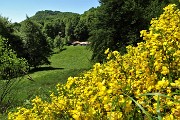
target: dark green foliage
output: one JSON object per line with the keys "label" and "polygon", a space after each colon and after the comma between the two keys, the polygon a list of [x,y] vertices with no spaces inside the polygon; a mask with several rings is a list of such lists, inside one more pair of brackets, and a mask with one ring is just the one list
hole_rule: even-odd
{"label": "dark green foliage", "polygon": [[[111,30],[97,29],[99,30],[96,30],[92,31],[90,35],[92,36],[88,39],[93,42],[91,42],[91,46],[93,46],[93,51],[92,60],[96,60],[100,62],[101,62],[105,61],[102,59],[106,57],[104,53],[105,52],[104,49],[106,49],[107,45],[109,47],[113,47],[114,43],[114,41],[112,41],[113,37],[113,34]],[[102,43],[103,41],[103,45]],[[94,41],[95,40],[97,41]]]}
{"label": "dark green foliage", "polygon": [[8,98],[7,97],[11,92],[11,91],[14,85],[15,87],[16,81],[17,80],[13,79],[19,77],[25,74],[26,74],[27,70],[27,61],[25,59],[17,58],[17,56],[13,50],[11,49],[7,43],[8,41],[0,36],[0,113],[2,113],[6,111],[11,104],[12,101]]}
{"label": "dark green foliage", "polygon": [[18,57],[22,57],[23,46],[22,41],[19,36],[15,33],[16,29],[15,31],[16,28],[13,23],[12,25],[8,20],[7,18],[4,18],[0,16],[0,35],[5,38],[7,39],[7,44],[10,45],[10,48],[17,52]]}
{"label": "dark green foliage", "polygon": [[17,77],[26,73],[27,67],[27,63],[25,59],[23,59],[17,58],[17,56],[13,50],[12,51],[7,43],[8,41],[0,36],[0,80],[4,80],[11,79]]}
{"label": "dark green foliage", "polygon": [[79,22],[76,27],[74,31],[74,34],[77,40],[80,41],[87,41],[87,40],[89,36],[89,32],[87,27],[85,23],[86,22],[80,21]]}
{"label": "dark green foliage", "polygon": [[52,51],[50,46],[45,36],[42,32],[39,25],[36,23],[32,21],[29,18],[25,21],[24,21],[21,27],[21,36],[23,40],[25,50],[24,53],[24,57],[28,62],[30,66],[31,67],[35,67],[35,68],[39,66],[40,65],[46,64],[50,64],[48,57],[50,57]]}
{"label": "dark green foliage", "polygon": [[100,7],[95,8],[94,7],[90,8],[87,12],[86,10],[81,16],[80,19],[81,23],[82,21],[88,29],[88,32],[92,31],[95,27],[95,22],[96,24],[98,20],[98,16],[99,18],[101,14],[99,12]]}
{"label": "dark green foliage", "polygon": [[46,28],[50,28],[56,31],[49,31],[51,32],[55,32],[55,35],[54,33],[50,35],[47,36],[54,38],[53,39],[58,35],[58,32],[60,32],[62,33],[62,37],[64,37],[65,34],[71,34],[69,33],[65,33],[65,30],[66,28],[66,32],[72,31],[72,29],[68,31],[67,30],[67,29],[71,28],[69,27],[74,28],[78,23],[80,15],[76,13],[66,12],[54,11],[48,10],[44,10],[46,11],[38,11],[35,15],[30,18],[30,19],[39,23],[43,25],[41,26],[44,26],[44,30],[46,30]]}
{"label": "dark green foliage", "polygon": [[46,10],[44,11],[38,11],[35,15],[30,18],[30,19],[39,23],[43,25],[45,24],[43,23],[50,22],[55,19],[59,19],[64,21],[62,22],[66,22],[63,20],[71,18],[73,16],[80,16],[79,14],[70,12],[64,12],[56,11]]}
{"label": "dark green foliage", "polygon": [[89,10],[84,12],[80,17],[79,21],[74,31],[74,34],[76,38],[76,40],[81,41],[87,41],[90,36],[90,32],[95,28],[95,23],[97,23],[99,12],[98,9],[100,8],[90,8]]}
{"label": "dark green foliage", "polygon": [[59,35],[55,37],[57,38],[54,39],[54,46],[60,50],[61,51],[63,49],[64,45],[63,38]]}
{"label": "dark green foliage", "polygon": [[51,37],[47,37],[47,41],[50,46],[51,49],[55,48],[54,47],[54,41]]}
{"label": "dark green foliage", "polygon": [[56,36],[60,34],[58,33],[62,34],[60,36],[66,40],[66,42],[71,41],[75,41],[76,39],[74,30],[78,24],[80,17],[80,15],[76,13],[66,12],[54,11],[46,10],[44,11],[40,11],[38,12],[32,17],[30,19],[39,23],[43,26],[43,32],[44,32],[48,35],[46,36],[53,38],[51,39],[55,39]]}
{"label": "dark green foliage", "polygon": [[43,30],[47,35],[49,37],[52,39],[54,39],[56,35],[55,35],[54,31],[54,27],[52,23],[50,22],[46,23],[45,24]]}
{"label": "dark green foliage", "polygon": [[12,24],[12,26],[15,32],[19,32],[20,30],[21,24],[16,22]]}
{"label": "dark green foliage", "polygon": [[178,8],[180,8],[180,1],[178,0],[166,0],[166,1],[177,5]]}
{"label": "dark green foliage", "polygon": [[[97,9],[99,11],[95,12],[98,14],[94,27],[91,32],[91,37],[89,38],[95,38],[90,40],[92,43],[91,48],[93,52],[93,59],[97,61],[103,61],[104,57],[103,52],[101,52],[97,51],[97,46],[98,47],[102,48],[101,51],[105,51],[108,47],[111,50],[117,50],[123,53],[126,51],[126,46],[128,45],[132,45],[137,46],[135,45],[139,42],[143,40],[140,37],[140,31],[149,27],[150,20],[154,17],[158,17],[163,10],[162,8],[167,4],[166,2],[157,0],[153,0],[149,1],[145,0],[100,0],[100,2],[101,6]],[[99,34],[95,31],[99,31],[99,29],[106,31],[111,35],[111,37],[105,32]],[[103,36],[107,36],[108,37],[103,37],[99,43],[99,38]],[[101,58],[101,60],[98,59]]]}
{"label": "dark green foliage", "polygon": [[53,38],[51,39],[55,39],[56,36],[60,34],[63,38],[65,35],[65,26],[64,22],[59,20],[60,19],[55,19],[54,21],[45,23],[43,30],[47,35],[47,36]]}
{"label": "dark green foliage", "polygon": [[67,41],[75,41],[76,39],[74,32],[75,29],[78,24],[80,17],[79,19],[79,15],[75,15],[73,16],[69,17],[71,18],[65,18],[64,20],[66,21],[65,34],[65,35],[67,39]]}

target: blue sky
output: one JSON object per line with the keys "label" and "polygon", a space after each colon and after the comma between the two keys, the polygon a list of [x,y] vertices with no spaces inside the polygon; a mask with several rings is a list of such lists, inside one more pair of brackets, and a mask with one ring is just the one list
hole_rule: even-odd
{"label": "blue sky", "polygon": [[11,22],[19,22],[25,19],[26,18],[26,14],[30,17],[34,15],[37,11],[45,10],[49,10],[65,12],[73,12],[82,14],[83,13],[92,7],[96,7],[100,5],[99,4],[98,0],[0,0],[0,15],[4,17],[8,17]]}

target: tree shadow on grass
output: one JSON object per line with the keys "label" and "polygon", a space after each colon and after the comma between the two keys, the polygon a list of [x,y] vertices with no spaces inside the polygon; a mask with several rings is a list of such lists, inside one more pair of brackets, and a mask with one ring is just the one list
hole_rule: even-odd
{"label": "tree shadow on grass", "polygon": [[41,71],[56,70],[61,70],[65,68],[55,68],[50,66],[48,67],[43,67],[35,68],[31,69],[28,73],[33,73]]}

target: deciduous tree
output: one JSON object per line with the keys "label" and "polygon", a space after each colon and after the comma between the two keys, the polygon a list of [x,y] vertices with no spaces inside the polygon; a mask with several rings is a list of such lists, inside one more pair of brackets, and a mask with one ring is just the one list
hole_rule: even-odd
{"label": "deciduous tree", "polygon": [[[98,10],[98,16],[93,29],[90,35],[91,35],[90,39],[88,39],[92,42],[91,48],[93,52],[93,56],[92,59],[98,61],[103,61],[104,57],[102,50],[103,51],[104,51],[108,48],[110,48],[110,50],[117,50],[123,53],[126,51],[126,46],[128,45],[132,45],[137,46],[135,45],[143,39],[139,37],[140,35],[139,31],[143,29],[148,29],[150,20],[154,17],[158,17],[163,10],[163,8],[168,2],[169,1],[150,0],[152,1],[142,0],[100,0],[100,7]],[[98,34],[97,33],[97,31],[101,30],[99,29],[106,31]],[[102,40],[100,36],[106,36]],[[111,39],[109,39],[109,36],[111,36]],[[97,51],[98,48],[100,51]],[[107,32],[105,32],[108,31],[108,35]]]}
{"label": "deciduous tree", "polygon": [[27,61],[25,59],[19,58],[18,58],[16,53],[10,47],[8,43],[8,40],[0,36],[0,113],[2,113],[6,111],[11,102],[8,97],[8,102],[5,100],[9,94],[10,94],[13,87],[17,81],[14,78],[20,77],[21,76],[25,74],[26,74],[27,70]]}
{"label": "deciduous tree", "polygon": [[40,65],[46,64],[50,64],[48,57],[50,57],[50,56],[52,52],[51,48],[45,36],[42,32],[38,24],[32,21],[28,18],[27,19],[22,25],[21,30],[21,36],[23,40],[24,44],[25,52],[25,56],[24,56],[27,60],[30,66],[35,67],[35,68],[39,66]]}
{"label": "deciduous tree", "polygon": [[15,51],[16,51],[18,57],[22,57],[23,46],[22,41],[18,35],[16,34],[16,30],[13,28],[15,28],[13,24],[9,21],[8,22],[8,18],[3,18],[5,17],[0,16],[0,35],[5,38],[6,38],[8,46],[9,44],[10,46],[10,48],[14,50]]}

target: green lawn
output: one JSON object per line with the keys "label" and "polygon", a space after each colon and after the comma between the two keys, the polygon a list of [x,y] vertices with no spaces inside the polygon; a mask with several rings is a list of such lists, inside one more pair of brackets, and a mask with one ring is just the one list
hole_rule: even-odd
{"label": "green lawn", "polygon": [[[51,93],[48,91],[54,91],[57,83],[66,83],[68,77],[71,76],[76,76],[84,71],[89,70],[92,66],[90,60],[92,53],[85,48],[87,47],[81,46],[66,46],[64,51],[60,52],[56,52],[50,57],[51,65],[42,66],[42,67],[36,70],[30,71],[32,72],[28,75],[24,76],[18,85],[13,89],[12,94],[14,101],[13,103],[14,107],[24,105],[29,102],[27,101],[32,99],[36,96],[39,96],[45,99],[48,99],[48,95]],[[28,80],[29,76],[35,81],[32,81]]]}

